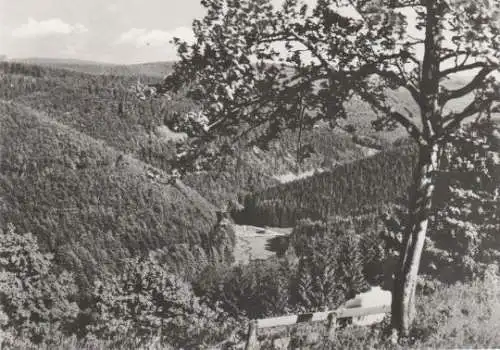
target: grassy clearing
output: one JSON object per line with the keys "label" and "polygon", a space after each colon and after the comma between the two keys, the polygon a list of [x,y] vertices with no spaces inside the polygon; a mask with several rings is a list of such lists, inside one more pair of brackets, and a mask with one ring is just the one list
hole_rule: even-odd
{"label": "grassy clearing", "polygon": [[236,243],[235,249],[234,251],[235,263],[246,263],[253,259],[266,259],[275,255],[277,253],[269,249],[270,240],[277,237],[285,237],[291,234],[292,228],[262,228],[254,226],[244,225],[233,225],[235,231]]}

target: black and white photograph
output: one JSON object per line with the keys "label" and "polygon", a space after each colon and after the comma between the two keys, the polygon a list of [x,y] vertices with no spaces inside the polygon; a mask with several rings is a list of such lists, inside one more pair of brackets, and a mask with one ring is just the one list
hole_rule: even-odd
{"label": "black and white photograph", "polygon": [[500,0],[0,0],[0,349],[69,350],[165,350],[500,349]]}

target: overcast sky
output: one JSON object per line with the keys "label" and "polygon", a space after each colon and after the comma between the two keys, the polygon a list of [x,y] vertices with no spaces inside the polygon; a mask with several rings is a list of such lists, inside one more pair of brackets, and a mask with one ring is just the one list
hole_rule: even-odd
{"label": "overcast sky", "polygon": [[[192,36],[191,23],[196,18],[202,18],[206,12],[198,0],[15,0],[0,0],[0,54],[12,58],[35,57],[69,58],[116,63],[135,63],[174,60],[176,57],[175,48],[168,42],[175,36],[188,41]],[[344,14],[356,17],[356,13],[348,8]],[[274,5],[280,5],[283,0],[272,0]],[[312,6],[317,0],[304,0]],[[409,30],[414,27],[414,23],[410,23]]]}
{"label": "overcast sky", "polygon": [[[199,0],[112,0],[108,1],[98,0],[0,0],[0,55],[6,55],[10,58],[35,57],[72,58],[117,63],[134,63],[171,60],[175,59],[175,49],[168,43],[174,35],[186,40],[192,37],[191,24],[194,19],[203,17],[205,12]],[[271,0],[276,5],[281,4],[283,0]],[[317,0],[305,0],[312,4]]]}
{"label": "overcast sky", "polygon": [[117,0],[113,1],[91,0],[0,0],[0,55],[4,54],[10,58],[33,57],[75,58],[116,63],[133,63],[171,60],[175,58],[175,51],[168,42],[175,36],[187,39],[190,35],[192,19],[202,17],[204,13],[199,0]]}

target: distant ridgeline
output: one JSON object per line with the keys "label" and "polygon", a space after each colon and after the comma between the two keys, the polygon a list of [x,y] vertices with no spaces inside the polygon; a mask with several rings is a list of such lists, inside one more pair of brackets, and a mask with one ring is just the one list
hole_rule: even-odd
{"label": "distant ridgeline", "polygon": [[368,158],[341,165],[328,172],[316,174],[311,177],[280,185],[250,194],[245,197],[243,202],[244,210],[234,215],[237,223],[246,224],[288,227],[295,226],[300,219],[309,218],[316,220],[332,216],[354,216],[370,213],[382,209],[404,197],[411,182],[413,165],[416,160],[416,151],[410,144],[403,144],[396,149],[386,150]]}
{"label": "distant ridgeline", "polygon": [[120,271],[121,259],[148,254],[149,250],[162,249],[165,263],[177,273],[188,273],[199,272],[204,264],[212,261],[231,262],[234,243],[234,234],[229,226],[218,225],[215,208],[195,191],[178,181],[174,185],[162,180],[163,173],[156,169],[157,177],[147,176],[154,169],[149,165],[106,145],[103,141],[94,139],[85,134],[54,120],[50,116],[12,102],[0,102],[0,224],[13,223],[18,232],[33,232],[44,250],[53,253],[58,264],[76,273],[78,282],[85,287],[97,276],[103,277]]}
{"label": "distant ridgeline", "polygon": [[[172,71],[174,62],[153,62],[140,64],[122,65],[73,59],[41,58],[26,58],[24,59],[13,59],[8,62],[11,66],[16,64],[33,67],[34,66],[42,67],[46,69],[61,69],[89,74],[102,75],[129,76],[138,76],[162,78],[169,74]],[[0,62],[5,61],[0,54]]]}

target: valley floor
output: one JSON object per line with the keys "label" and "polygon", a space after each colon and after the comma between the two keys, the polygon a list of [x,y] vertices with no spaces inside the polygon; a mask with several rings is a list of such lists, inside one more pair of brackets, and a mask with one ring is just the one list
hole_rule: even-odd
{"label": "valley floor", "polygon": [[266,259],[274,255],[275,253],[267,248],[270,240],[270,239],[278,237],[286,237],[292,232],[292,228],[283,228],[261,227],[245,225],[233,225],[236,236],[236,244],[234,252],[235,260],[235,264],[247,263],[251,260],[260,259]]}

